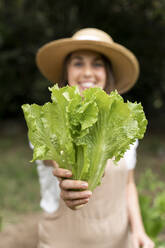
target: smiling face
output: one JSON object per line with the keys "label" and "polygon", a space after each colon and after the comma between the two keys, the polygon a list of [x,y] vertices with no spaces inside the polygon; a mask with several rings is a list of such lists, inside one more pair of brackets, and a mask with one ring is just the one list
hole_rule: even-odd
{"label": "smiling face", "polygon": [[95,87],[99,87],[103,89],[105,88],[106,82],[106,72],[104,60],[102,59],[101,55],[96,52],[90,51],[78,51],[73,53],[72,53],[69,59],[67,66],[67,72],[68,84],[71,86],[75,86],[76,84],[79,88],[80,92],[88,88]]}

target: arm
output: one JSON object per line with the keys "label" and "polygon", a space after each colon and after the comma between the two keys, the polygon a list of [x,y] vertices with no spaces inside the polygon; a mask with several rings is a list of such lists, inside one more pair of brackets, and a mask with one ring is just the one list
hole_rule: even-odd
{"label": "arm", "polygon": [[140,210],[138,199],[138,195],[134,179],[134,170],[129,170],[127,186],[127,198],[128,216],[133,237],[134,248],[138,248],[142,247],[147,248],[153,248],[154,246],[154,245],[153,241],[149,238],[145,232],[143,224],[141,215]]}

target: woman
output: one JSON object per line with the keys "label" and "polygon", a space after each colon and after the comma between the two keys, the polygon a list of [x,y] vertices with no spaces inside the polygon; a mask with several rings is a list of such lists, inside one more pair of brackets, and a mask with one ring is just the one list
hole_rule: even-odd
{"label": "woman", "polygon": [[[133,169],[135,165],[137,141],[119,162],[117,167],[113,165],[111,160],[108,160],[101,186],[97,187],[92,194],[88,189],[88,183],[69,179],[73,175],[70,171],[59,168],[55,161],[38,161],[38,167],[43,199],[42,197],[41,205],[46,212],[39,226],[39,248],[54,248],[52,247],[65,248],[73,247],[123,248],[136,247],[153,248],[154,244],[146,234],[141,219],[136,188],[134,181],[134,174]],[[130,89],[136,81],[139,73],[138,63],[135,57],[129,50],[114,42],[108,34],[98,29],[82,29],[74,34],[72,38],[58,40],[51,42],[44,46],[38,51],[36,60],[39,68],[42,74],[53,83],[59,83],[60,87],[66,84],[79,86],[80,93],[87,88],[94,87],[99,87],[103,89],[108,93],[113,89],[117,89],[119,93],[123,93]],[[52,170],[50,166],[54,167],[53,173],[55,177],[51,176]],[[82,191],[77,191],[72,189],[82,189]],[[60,182],[58,187],[57,177]]]}

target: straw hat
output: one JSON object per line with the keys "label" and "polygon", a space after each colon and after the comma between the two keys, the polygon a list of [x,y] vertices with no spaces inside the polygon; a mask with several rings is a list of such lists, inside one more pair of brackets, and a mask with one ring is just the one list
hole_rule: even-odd
{"label": "straw hat", "polygon": [[64,61],[67,55],[78,50],[90,50],[101,53],[109,59],[112,65],[115,81],[115,87],[119,93],[123,93],[127,91],[134,85],[138,77],[139,73],[139,65],[137,60],[133,53],[129,50],[123,46],[119,44],[114,42],[110,36],[106,33],[98,29],[92,28],[86,28],[78,31],[70,38],[61,39],[53,41],[41,47],[37,53],[36,58],[36,62],[39,69],[44,76],[49,80],[54,83],[60,83]]}

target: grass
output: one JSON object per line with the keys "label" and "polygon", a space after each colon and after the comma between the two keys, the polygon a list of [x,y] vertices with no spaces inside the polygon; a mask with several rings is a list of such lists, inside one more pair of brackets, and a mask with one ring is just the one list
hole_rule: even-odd
{"label": "grass", "polygon": [[35,165],[30,163],[32,156],[32,152],[29,147],[26,133],[24,128],[16,123],[12,122],[0,128],[2,132],[0,136],[0,183],[0,215],[2,219],[2,225],[3,227],[10,223],[14,223],[19,221],[20,217],[26,213],[35,212],[40,210],[39,205],[40,195],[39,190],[39,186],[37,173]]}
{"label": "grass", "polygon": [[[139,141],[139,146],[137,152],[137,163],[135,171],[136,171],[135,175],[136,183],[140,192],[140,199],[143,199],[142,195],[147,197],[151,196],[152,201],[150,202],[150,206],[147,205],[148,209],[144,206],[144,202],[145,201],[141,202],[144,212],[145,209],[145,223],[149,225],[148,227],[154,234],[159,233],[158,240],[159,238],[159,242],[162,241],[162,245],[155,246],[157,247],[165,247],[165,230],[164,228],[157,232],[157,228],[160,228],[160,226],[165,217],[164,212],[162,216],[162,214],[158,214],[161,208],[160,207],[156,208],[155,205],[155,200],[157,200],[164,191],[165,187],[165,133],[160,130],[149,130],[146,134],[143,140]],[[163,199],[162,204],[162,210],[165,206],[164,205],[165,202]],[[156,228],[154,232],[154,228]],[[164,199],[164,195],[163,198]]]}
{"label": "grass", "polygon": [[[40,198],[39,185],[37,173],[35,165],[30,163],[32,156],[32,152],[28,144],[27,135],[27,131],[24,124],[21,124],[14,121],[3,123],[0,128],[1,132],[0,137],[0,203],[0,226],[3,228],[10,224],[19,222],[22,217],[23,216],[29,213],[36,213],[40,212],[39,202]],[[148,131],[146,134],[144,139],[139,143],[137,159],[136,174],[136,182],[138,183],[139,179],[146,169],[150,168],[163,182],[165,178],[165,135],[163,136],[161,132]]]}

